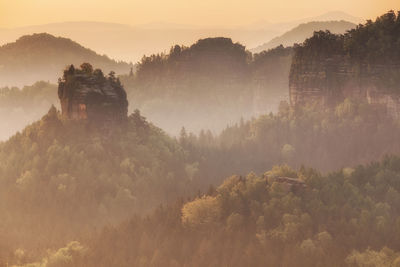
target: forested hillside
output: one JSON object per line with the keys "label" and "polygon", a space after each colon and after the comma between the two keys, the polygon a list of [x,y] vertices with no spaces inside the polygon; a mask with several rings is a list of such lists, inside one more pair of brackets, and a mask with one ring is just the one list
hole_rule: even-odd
{"label": "forested hillside", "polygon": [[120,74],[128,73],[132,66],[124,62],[118,62],[109,58],[104,55],[100,55],[93,51],[69,39],[55,36],[45,33],[35,34],[23,36],[18,39],[14,42],[0,46],[0,86],[20,86],[29,85],[41,80],[47,81],[56,82],[56,77],[59,77],[62,69],[67,65],[72,64],[79,65],[83,62],[88,62],[103,69],[107,73],[112,70]]}
{"label": "forested hillside", "polygon": [[[233,43],[230,39],[222,38],[210,38],[199,42],[190,47],[174,46],[168,54],[161,54],[144,57],[137,67],[137,71],[128,75],[119,76],[127,92],[130,105],[130,112],[138,109],[153,122],[172,135],[177,135],[183,125],[191,131],[198,132],[202,129],[221,130],[228,124],[236,123],[242,118],[248,118],[277,110],[280,101],[288,98],[288,79],[293,49],[280,47],[254,55],[247,51],[243,45]],[[50,105],[59,103],[55,93],[43,91],[45,87],[54,87],[48,83],[40,82],[30,86],[21,87],[20,91],[17,87],[3,87],[0,99],[5,103],[2,108],[7,127],[2,130],[0,140],[4,140],[28,123],[40,118]],[[59,64],[59,68],[49,80],[54,81],[54,77],[62,75],[59,70],[76,61],[75,67],[86,61],[63,59],[65,63]],[[87,61],[97,68],[101,68],[104,64],[93,59]],[[46,64],[47,68],[55,64]],[[12,118],[14,122],[7,122]],[[12,117],[8,115],[11,110]]]}
{"label": "forested hillside", "polygon": [[84,121],[62,120],[58,111],[53,106],[47,115],[0,145],[0,245],[16,249],[18,246],[35,251],[57,246],[106,224],[119,222],[135,213],[147,211],[161,203],[167,203],[181,196],[189,195],[190,166],[186,164],[184,152],[177,143],[143,118],[138,111],[130,115],[127,122],[107,133],[103,132]]}
{"label": "forested hillside", "polygon": [[33,267],[48,262],[58,266],[97,266],[271,266],[400,266],[400,209],[400,157],[388,157],[380,162],[341,170],[323,176],[314,169],[301,168],[297,171],[285,166],[277,166],[259,176],[251,173],[246,176],[233,176],[225,180],[219,187],[188,201],[179,201],[175,205],[159,208],[151,215],[145,218],[135,217],[120,226],[106,228],[97,236],[81,242],[70,243],[64,248],[48,254]]}
{"label": "forested hillside", "polygon": [[[340,207],[332,198],[323,199],[328,189],[338,187],[331,193],[333,198],[348,186],[345,182],[352,174],[351,165],[378,159],[389,153],[399,153],[400,147],[397,141],[400,131],[398,124],[387,116],[383,108],[348,99],[334,110],[328,109],[322,111],[315,106],[293,109],[283,102],[277,115],[267,115],[226,128],[218,137],[203,131],[197,136],[182,130],[179,140],[173,140],[142,117],[138,111],[129,116],[128,121],[115,128],[109,133],[101,131],[84,121],[63,120],[54,107],[40,120],[0,145],[1,210],[0,245],[5,248],[0,258],[8,255],[16,263],[32,262],[44,257],[45,261],[58,261],[63,254],[73,266],[107,266],[114,261],[124,266],[136,265],[149,266],[160,266],[159,261],[165,261],[172,266],[181,266],[185,263],[194,266],[227,264],[234,259],[238,265],[282,261],[289,267],[293,261],[291,254],[301,258],[302,266],[306,266],[307,259],[329,264],[349,261],[352,248],[363,251],[368,247],[357,233],[349,247],[338,248],[335,232],[344,222],[333,215],[319,222],[315,218],[325,218],[327,210],[310,211],[314,204],[308,204],[309,198]],[[390,194],[399,190],[391,172],[381,179],[380,169],[390,166],[390,171],[396,172],[397,158],[388,158],[380,165],[375,165],[351,178],[354,193],[367,194],[367,189],[380,194]],[[244,205],[229,197],[226,203],[221,200],[223,190],[238,190],[248,183],[254,183],[256,195],[249,195]],[[186,204],[181,201],[176,206],[160,210],[146,219],[141,216],[162,203],[167,204],[193,195],[198,191],[209,192],[208,196]],[[301,178],[307,187],[306,191],[288,193],[288,186],[273,182],[269,176]],[[105,230],[99,237],[89,237],[105,224],[116,225],[135,214],[139,214],[132,223],[124,224],[114,230]],[[323,256],[329,252],[320,249],[320,237],[335,241],[329,241],[336,254],[332,258]],[[345,168],[343,172],[326,176],[304,168],[302,164],[324,170]],[[216,191],[212,188],[233,173],[242,175],[252,170],[256,172],[244,180],[238,176],[227,181]],[[289,237],[283,231],[294,223],[301,223],[307,219],[306,226]],[[380,250],[384,245],[396,250],[396,241],[383,240],[376,244],[372,249]],[[356,217],[361,208],[371,211],[369,201],[363,204],[348,207]],[[272,166],[286,163],[301,169],[300,173],[293,172],[286,167],[276,168]],[[118,253],[104,253],[114,242],[121,243]],[[288,210],[277,201],[301,201]],[[282,248],[272,256],[261,251],[270,247]],[[56,252],[45,252],[49,248],[55,250],[73,240],[79,240]],[[250,254],[241,254],[236,258],[232,258],[232,251],[248,250]],[[383,250],[381,257],[392,258],[389,250]],[[137,246],[136,255],[123,256]],[[264,170],[270,168],[270,174],[257,178]],[[338,216],[351,216],[340,209]],[[344,201],[350,199],[346,195],[336,201]],[[303,252],[312,254],[313,258],[304,257]],[[173,247],[166,252],[161,245]],[[381,205],[378,195],[374,205]],[[353,258],[364,257],[354,252]],[[367,178],[375,167],[379,169]],[[251,226],[258,221],[260,227]],[[390,216],[386,220],[395,220]],[[300,182],[300,189],[305,186]]]}
{"label": "forested hillside", "polygon": [[242,117],[246,118],[276,110],[280,101],[287,97],[288,89],[288,78],[291,60],[291,49],[281,47],[253,55],[241,44],[232,42],[230,38],[207,38],[199,41],[189,47],[173,46],[168,54],[160,54],[144,57],[137,67],[135,75],[121,77],[121,82],[125,85],[132,108],[139,108],[145,116],[167,131],[174,134],[178,133],[180,128],[184,126],[192,131],[198,131],[202,129],[221,130],[226,124],[238,121]]}
{"label": "forested hillside", "polygon": [[[391,11],[343,35],[336,35],[329,32],[317,32],[302,45],[291,48],[279,47],[253,55],[242,45],[227,38],[209,38],[201,40],[189,47],[173,46],[169,53],[144,57],[134,73],[117,77],[113,71],[107,75],[87,63],[66,68],[58,82],[58,88],[44,81],[22,89],[6,87],[0,90],[0,116],[6,117],[8,112],[27,114],[30,109],[39,111],[49,105],[57,92],[61,105],[61,112],[54,106],[41,118],[0,144],[0,267],[36,267],[183,266],[274,266],[291,267],[328,266],[373,267],[400,266],[400,116],[393,116],[396,101],[374,101],[376,91],[399,97],[398,79],[400,16]],[[281,101],[285,96],[290,65],[292,78],[309,87],[304,95],[316,101],[310,93],[322,88],[322,92],[331,97],[338,96],[336,88],[354,88],[358,94],[344,94],[323,106],[318,101],[294,102]],[[181,132],[175,139],[161,129]],[[353,80],[345,87],[337,77]],[[373,91],[357,91],[373,86]],[[274,105],[277,112],[268,112]]]}
{"label": "forested hillside", "polygon": [[307,102],[319,102],[325,105],[335,105],[347,97],[354,97],[366,100],[371,103],[378,103],[385,104],[393,117],[400,118],[400,13],[391,11],[379,17],[375,21],[369,20],[364,24],[360,24],[354,29],[343,35],[334,34],[328,31],[321,31],[314,33],[314,36],[308,39],[301,45],[295,48],[290,74],[290,99],[292,105],[302,105]]}
{"label": "forested hillside", "polygon": [[387,113],[384,105],[374,105],[353,99],[347,99],[336,107],[322,109],[317,105],[292,108],[286,103],[282,103],[278,113],[265,115],[227,127],[218,136],[203,130],[198,136],[182,131],[179,139],[181,144],[199,165],[198,180],[210,179],[209,184],[214,183],[222,178],[235,173],[243,174],[252,171],[259,173],[277,164],[287,163],[296,168],[303,165],[315,168],[321,171],[329,171],[362,163],[378,160],[386,154],[400,154],[400,146],[398,139],[400,132],[400,127],[397,120],[393,120]]}

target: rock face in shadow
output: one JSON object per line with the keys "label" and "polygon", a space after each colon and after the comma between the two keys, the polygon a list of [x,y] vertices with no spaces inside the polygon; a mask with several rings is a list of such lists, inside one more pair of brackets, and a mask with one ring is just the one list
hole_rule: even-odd
{"label": "rock face in shadow", "polygon": [[399,51],[400,35],[400,11],[398,15],[391,11],[380,17],[374,22],[370,21],[343,35],[332,34],[328,31],[315,32],[313,37],[309,38],[301,45],[295,46],[289,78],[289,90],[290,102],[292,106],[303,105],[309,103],[316,103],[326,106],[333,106],[347,98],[356,98],[371,104],[382,105],[386,108],[388,115],[394,118],[400,118],[400,55]]}
{"label": "rock face in shadow", "polygon": [[63,79],[59,79],[58,94],[61,103],[62,115],[65,119],[78,120],[86,120],[94,124],[103,125],[124,122],[127,118],[128,103],[125,91],[118,78],[115,77],[113,71],[106,77],[100,69],[93,70],[92,66],[88,63],[84,63],[77,69],[72,65],[64,71]]}
{"label": "rock face in shadow", "polygon": [[386,88],[383,81],[388,74],[399,69],[400,65],[388,65],[358,64],[351,62],[346,56],[336,55],[320,59],[311,59],[309,60],[296,58],[293,62],[291,69],[289,80],[290,100],[293,105],[314,101],[318,101],[323,104],[328,104],[340,101],[347,97],[355,97],[368,98],[371,100],[381,94],[390,95],[396,95]]}
{"label": "rock face in shadow", "polygon": [[295,59],[292,64],[289,81],[289,86],[290,102],[292,106],[300,105],[304,105],[308,103],[318,103],[324,106],[333,106],[347,98],[355,98],[363,100],[371,104],[380,104],[386,106],[388,114],[395,118],[400,118],[400,95],[386,86],[385,81],[387,76],[399,70],[400,70],[400,65],[394,65],[390,64],[386,65],[356,64],[350,61],[347,57],[336,55],[325,59],[304,61]]}

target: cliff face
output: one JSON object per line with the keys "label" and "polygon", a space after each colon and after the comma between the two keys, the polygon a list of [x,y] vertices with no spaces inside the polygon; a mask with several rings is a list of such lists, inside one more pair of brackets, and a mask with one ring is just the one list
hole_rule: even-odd
{"label": "cliff face", "polygon": [[71,65],[69,69],[65,70],[63,78],[59,82],[58,93],[61,104],[62,114],[64,118],[76,120],[87,120],[91,122],[101,123],[120,122],[126,120],[128,104],[125,91],[118,79],[116,79],[112,73],[106,78],[99,69],[93,71],[92,67],[86,63],[81,65],[81,69],[76,69]]}
{"label": "cliff face", "polygon": [[295,59],[292,64],[289,79],[289,88],[290,102],[292,106],[303,105],[309,103],[317,103],[326,106],[333,106],[347,98],[355,98],[364,100],[371,104],[380,104],[386,106],[388,114],[395,118],[400,118],[400,98],[393,88],[388,88],[386,79],[389,73],[393,73],[400,69],[400,65],[395,65],[391,64],[385,65],[370,65],[351,62],[351,60],[346,56],[338,55],[321,59],[301,60]]}
{"label": "cliff face", "polygon": [[400,12],[396,14],[391,11],[378,18],[374,22],[370,21],[342,35],[333,34],[328,31],[315,32],[313,36],[300,45],[295,46],[289,79],[289,88],[290,102],[292,106],[315,102],[325,106],[333,106],[347,98],[356,98],[361,99],[371,104],[384,105],[389,115],[395,118],[400,118]]}

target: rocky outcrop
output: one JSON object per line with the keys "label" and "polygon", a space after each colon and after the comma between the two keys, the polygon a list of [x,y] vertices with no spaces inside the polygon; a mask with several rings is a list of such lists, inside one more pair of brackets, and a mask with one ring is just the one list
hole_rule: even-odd
{"label": "rocky outcrop", "polygon": [[114,77],[114,73],[111,72],[107,77],[103,75],[102,71],[98,69],[94,70],[90,64],[86,63],[81,65],[81,69],[75,69],[72,64],[64,73],[63,78],[59,80],[58,95],[61,103],[62,115],[64,118],[74,120],[86,120],[103,125],[109,123],[121,122],[127,120],[127,112],[128,104],[125,91],[118,79]]}
{"label": "rocky outcrop", "polygon": [[360,25],[343,35],[332,34],[328,31],[315,32],[313,36],[300,45],[295,46],[293,60],[289,77],[289,86],[290,102],[292,106],[302,105],[307,103],[316,102],[325,106],[333,105],[347,98],[359,98],[371,104],[381,105],[385,106],[388,114],[395,118],[399,118],[400,102],[400,55],[399,51],[400,35],[400,12],[396,15],[393,11],[389,12],[377,18],[375,22],[369,21],[365,25]]}
{"label": "rocky outcrop", "polygon": [[388,73],[392,73],[400,69],[400,65],[376,65],[358,64],[352,63],[346,56],[335,56],[323,59],[306,61],[293,61],[289,79],[289,88],[290,102],[292,106],[303,105],[310,103],[317,103],[326,106],[333,106],[347,98],[355,98],[364,100],[371,104],[378,104],[386,106],[388,114],[395,118],[400,118],[400,99],[399,95],[385,85],[385,79]]}
{"label": "rocky outcrop", "polygon": [[274,183],[273,182],[280,184],[282,189],[286,192],[297,192],[303,190],[307,188],[307,186],[305,182],[301,180],[296,178],[284,177],[271,177],[269,180],[270,183]]}

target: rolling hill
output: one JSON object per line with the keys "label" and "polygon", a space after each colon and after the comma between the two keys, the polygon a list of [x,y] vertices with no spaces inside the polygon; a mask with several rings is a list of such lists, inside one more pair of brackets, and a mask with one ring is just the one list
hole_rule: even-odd
{"label": "rolling hill", "polygon": [[184,45],[188,46],[199,39],[218,36],[224,36],[232,38],[235,42],[239,42],[249,47],[255,47],[260,44],[267,42],[273,38],[280,35],[302,23],[306,23],[312,21],[338,21],[343,20],[358,23],[363,22],[361,19],[340,11],[333,11],[321,15],[288,21],[274,22],[265,21],[268,19],[234,27],[215,26],[211,27],[175,24],[167,21],[151,22],[147,24],[135,25],[129,25],[105,22],[89,21],[70,21],[4,29],[0,29],[0,45],[14,41],[21,36],[36,33],[46,32],[56,36],[62,36],[73,40],[102,54],[105,54],[113,58],[120,60],[136,62],[140,60],[144,55],[148,55],[160,52],[170,48],[174,44]]}
{"label": "rolling hill", "polygon": [[242,44],[233,42],[230,38],[220,37],[201,39],[189,47],[175,45],[168,54],[154,54],[144,58],[137,65],[137,70],[134,76],[125,75],[120,77],[126,89],[131,108],[141,110],[145,116],[169,133],[176,135],[183,126],[191,132],[199,132],[203,129],[209,129],[216,132],[222,130],[225,126],[245,118],[277,110],[280,101],[287,97],[288,87],[288,77],[291,61],[291,48],[279,47],[253,56]]}
{"label": "rolling hill", "polygon": [[46,32],[56,36],[62,36],[73,40],[102,54],[105,54],[115,59],[134,63],[140,60],[143,56],[160,52],[167,50],[174,44],[185,45],[189,45],[201,38],[205,38],[215,36],[228,36],[237,41],[253,46],[266,41],[283,32],[281,31],[276,31],[272,28],[254,28],[250,27],[238,28],[226,28],[217,26],[210,28],[191,25],[176,25],[166,22],[152,23],[134,26],[104,22],[84,21],[71,21],[66,22],[38,25],[0,30],[0,44],[3,44],[14,41],[21,36],[36,33]]}
{"label": "rolling hill", "polygon": [[22,36],[15,42],[6,44],[0,47],[0,86],[20,86],[34,83],[39,80],[45,80],[55,82],[54,77],[60,77],[60,72],[66,65],[71,64],[79,65],[83,62],[88,62],[101,68],[107,73],[112,70],[119,74],[128,73],[132,65],[122,62],[117,62],[104,55],[100,55],[93,51],[69,39],[55,36],[44,33],[30,35]]}
{"label": "rolling hill", "polygon": [[353,23],[341,20],[343,21],[315,21],[301,24],[289,31],[280,36],[276,37],[268,42],[253,49],[251,51],[256,53],[265,50],[271,49],[280,45],[287,46],[291,46],[296,43],[302,43],[306,39],[312,36],[314,31],[324,30],[328,30],[334,33],[339,33],[337,34],[345,33],[346,31],[356,27],[357,26]]}

